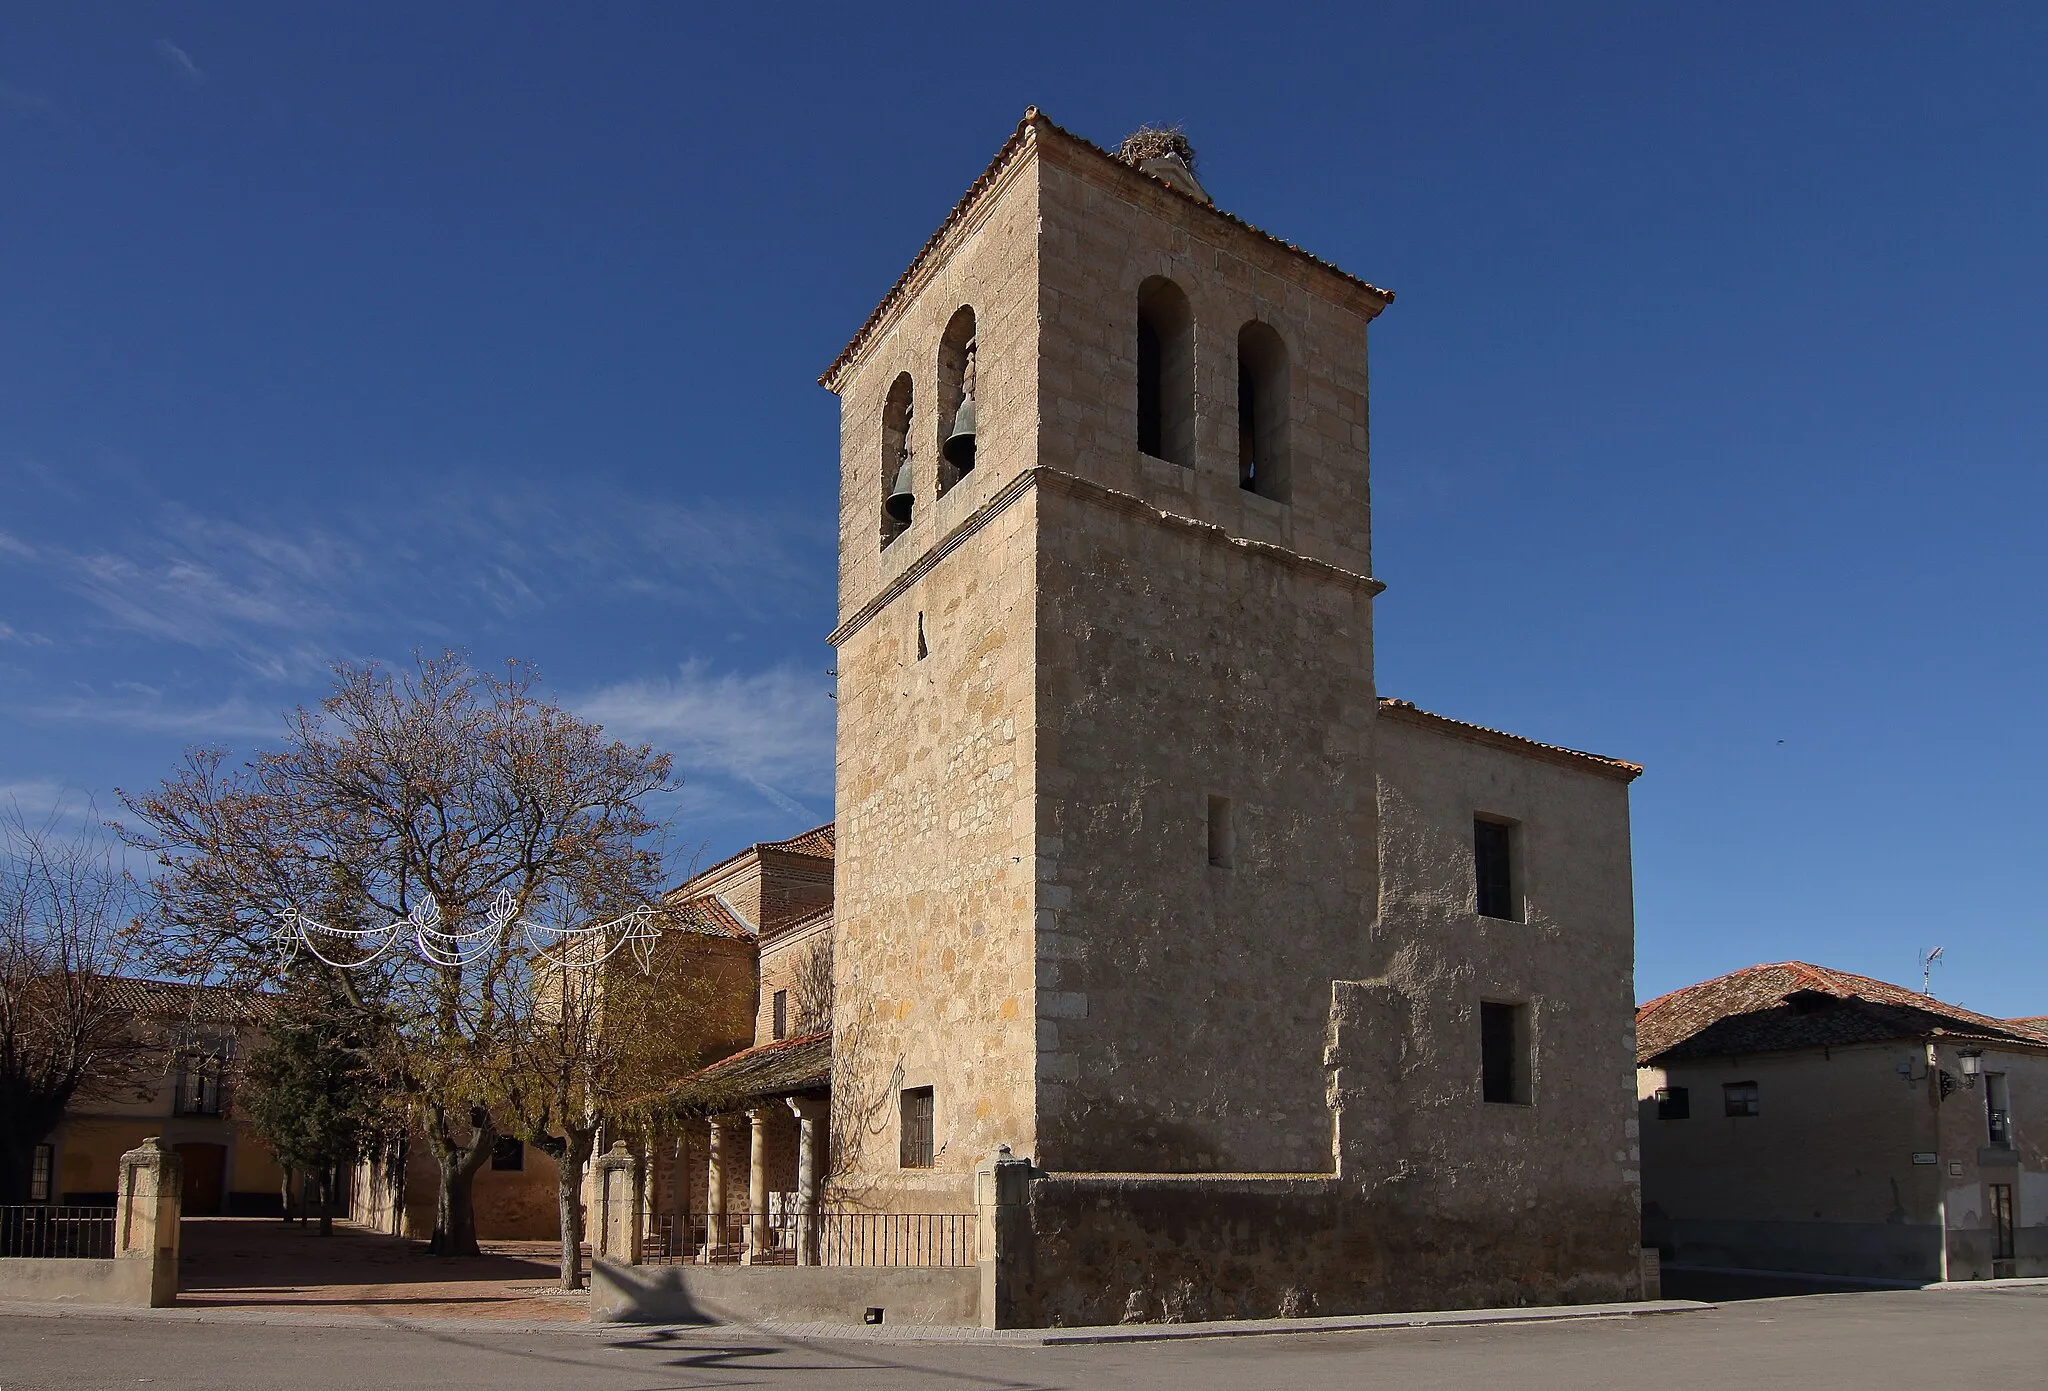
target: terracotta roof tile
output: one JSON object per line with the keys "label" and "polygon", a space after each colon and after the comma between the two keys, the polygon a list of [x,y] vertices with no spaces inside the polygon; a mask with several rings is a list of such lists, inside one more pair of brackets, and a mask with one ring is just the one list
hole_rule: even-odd
{"label": "terracotta roof tile", "polygon": [[250,989],[131,977],[106,977],[109,999],[120,1009],[147,1018],[165,1020],[175,1019],[217,1023],[258,1023],[273,1016],[276,1002],[268,994]]}
{"label": "terracotta roof tile", "polygon": [[1643,772],[1642,765],[1611,757],[1544,743],[1503,731],[1458,720],[1422,710],[1411,702],[1382,696],[1379,701],[1380,715],[1517,752],[1631,781]]}
{"label": "terracotta roof tile", "polygon": [[675,1087],[640,1104],[644,1108],[678,1114],[735,1108],[758,1099],[827,1089],[831,1079],[832,1034],[827,1030],[755,1046],[727,1057],[687,1077]]}
{"label": "terracotta roof tile", "polygon": [[756,933],[716,895],[680,898],[673,893],[664,905],[663,925],[667,930],[693,933],[705,936],[753,941]]}
{"label": "terracotta roof tile", "polygon": [[1998,1020],[1879,980],[1793,960],[1749,967],[1652,999],[1637,1009],[1638,1063],[1936,1036],[2048,1046],[2048,1031],[2022,1021]]}
{"label": "terracotta roof tile", "polygon": [[833,859],[835,852],[835,823],[829,822],[784,841],[763,843],[760,848],[773,849],[795,854],[824,859]]}
{"label": "terracotta roof tile", "polygon": [[[820,384],[835,391],[839,374],[862,350],[886,317],[904,297],[917,272],[1038,132],[1058,137],[1134,176],[1151,180],[1166,189],[1173,185],[1136,169],[1098,145],[1051,122],[1034,106],[1027,108],[1019,125],[913,258],[909,265],[819,379]],[[1296,256],[1378,297],[1385,305],[1394,302],[1394,292],[1373,285],[1283,239],[1214,206],[1195,199],[1182,190],[1173,189],[1194,206],[1290,252]]]}

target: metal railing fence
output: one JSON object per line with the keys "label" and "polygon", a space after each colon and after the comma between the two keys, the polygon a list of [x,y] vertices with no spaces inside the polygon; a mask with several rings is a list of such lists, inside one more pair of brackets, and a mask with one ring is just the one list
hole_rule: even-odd
{"label": "metal railing fence", "polygon": [[[899,1214],[826,1209],[807,1221],[799,1211],[786,1209],[766,1215],[760,1225],[764,1241],[749,1262],[756,1265],[797,1264],[848,1267],[950,1267],[974,1265],[978,1258],[978,1218],[972,1214]],[[643,1246],[643,1262],[651,1264],[737,1264],[746,1259],[753,1220],[747,1212],[728,1212],[717,1218],[701,1213],[661,1216]],[[816,1258],[800,1262],[799,1254],[808,1243]]]}
{"label": "metal railing fence", "polygon": [[41,1205],[0,1206],[0,1257],[110,1259],[114,1256],[115,1210],[110,1207]]}

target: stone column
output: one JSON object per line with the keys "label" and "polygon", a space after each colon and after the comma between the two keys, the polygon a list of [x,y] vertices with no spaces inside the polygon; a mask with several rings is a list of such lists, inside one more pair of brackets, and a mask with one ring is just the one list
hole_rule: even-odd
{"label": "stone column", "polygon": [[114,1255],[118,1262],[133,1262],[132,1298],[153,1308],[173,1304],[178,1285],[179,1235],[182,1193],[182,1159],[158,1137],[150,1137],[120,1158],[117,1194]]}
{"label": "stone column", "polygon": [[592,1256],[627,1264],[639,1264],[641,1257],[640,1234],[641,1229],[639,1163],[624,1141],[617,1141],[594,1162],[596,1220]]}
{"label": "stone column", "polygon": [[977,1167],[975,1184],[978,1216],[978,1261],[981,1278],[981,1326],[988,1328],[1013,1328],[1027,1325],[1020,1301],[1032,1277],[1035,1257],[1030,1220],[1030,1182],[1033,1170],[1029,1160],[1014,1158],[1008,1145],[1002,1145],[993,1159]]}
{"label": "stone column", "polygon": [[748,1195],[749,1203],[749,1221],[744,1263],[752,1264],[765,1259],[769,1246],[767,1166],[767,1132],[771,1110],[765,1105],[749,1109],[746,1113],[751,1123],[751,1141]]}
{"label": "stone column", "polygon": [[706,1212],[707,1222],[705,1258],[710,1259],[713,1249],[722,1244],[727,1210],[727,1178],[730,1158],[736,1157],[732,1121],[727,1117],[713,1117],[709,1123],[709,1133]]}
{"label": "stone column", "polygon": [[820,1205],[826,1146],[826,1125],[829,1115],[829,1100],[816,1097],[793,1097],[786,1100],[799,1125],[797,1188],[797,1233],[796,1258],[799,1265],[819,1265]]}

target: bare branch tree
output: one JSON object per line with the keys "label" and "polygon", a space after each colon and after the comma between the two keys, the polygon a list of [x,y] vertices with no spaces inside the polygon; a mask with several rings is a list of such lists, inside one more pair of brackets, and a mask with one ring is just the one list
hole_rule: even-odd
{"label": "bare branch tree", "polygon": [[[273,980],[283,966],[271,931],[280,910],[341,899],[359,904],[365,917],[389,923],[428,903],[451,928],[481,923],[494,896],[507,891],[519,914],[562,914],[587,922],[652,900],[661,880],[660,827],[642,809],[644,798],[668,786],[670,759],[645,745],[627,746],[539,694],[533,671],[511,662],[502,674],[475,670],[451,652],[396,675],[375,664],[336,664],[333,691],[317,712],[301,708],[288,717],[283,749],[230,768],[221,750],[195,751],[156,791],[122,799],[139,823],[123,833],[159,860],[151,923],[166,965],[196,979]],[[521,984],[523,944],[509,933],[496,948],[456,966],[397,950],[361,972],[336,971],[337,984],[368,1018],[389,1018],[383,1039],[440,1168],[434,1249],[450,1255],[477,1251],[470,1185],[501,1130],[492,1112]]]}
{"label": "bare branch tree", "polygon": [[66,835],[55,817],[37,824],[12,807],[0,812],[0,1203],[20,1203],[28,1197],[35,1146],[55,1129],[73,1100],[109,1095],[139,1082],[149,1050],[118,990],[118,977],[129,964],[133,944],[127,932],[136,903],[135,884],[120,864],[108,836],[96,830]]}

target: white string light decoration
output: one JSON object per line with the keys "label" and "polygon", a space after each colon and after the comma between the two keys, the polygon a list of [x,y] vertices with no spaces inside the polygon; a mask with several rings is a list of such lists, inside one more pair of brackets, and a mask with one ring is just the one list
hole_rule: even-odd
{"label": "white string light decoration", "polygon": [[499,890],[481,926],[463,933],[445,929],[438,905],[430,899],[417,903],[408,915],[382,927],[355,929],[326,926],[289,905],[277,913],[278,925],[273,935],[288,963],[302,947],[323,964],[346,970],[367,969],[405,941],[420,958],[436,966],[464,968],[487,960],[515,936],[547,969],[588,969],[601,965],[626,948],[631,950],[643,973],[651,972],[653,949],[661,936],[650,905],[638,906],[618,918],[582,927],[561,927],[520,920],[515,900],[507,888]]}

